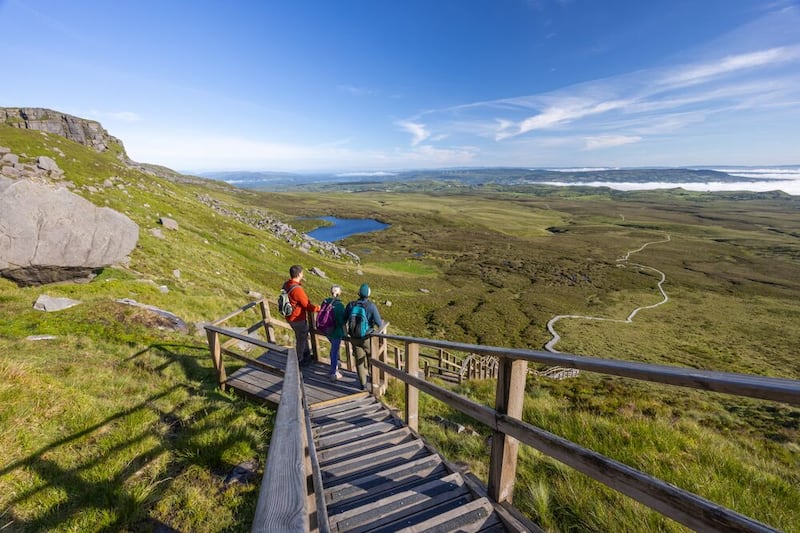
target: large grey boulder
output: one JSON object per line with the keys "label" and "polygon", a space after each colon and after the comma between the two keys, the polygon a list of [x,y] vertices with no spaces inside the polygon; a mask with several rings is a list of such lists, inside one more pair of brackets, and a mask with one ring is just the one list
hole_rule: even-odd
{"label": "large grey boulder", "polygon": [[33,306],[36,310],[48,312],[52,312],[70,308],[81,303],[80,301],[64,297],[52,297],[48,295],[42,294],[37,299]]}
{"label": "large grey boulder", "polygon": [[125,215],[106,207],[99,208],[83,198],[62,188],[56,188],[28,180],[3,180],[0,184],[0,274],[24,286],[84,278],[100,268],[122,262],[134,248],[138,240],[139,227]]}

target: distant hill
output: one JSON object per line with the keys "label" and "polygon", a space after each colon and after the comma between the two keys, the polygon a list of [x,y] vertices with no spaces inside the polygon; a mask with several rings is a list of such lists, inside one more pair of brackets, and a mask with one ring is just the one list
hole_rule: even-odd
{"label": "distant hill", "polygon": [[319,187],[357,184],[362,187],[371,183],[389,184],[397,182],[407,184],[411,182],[453,182],[465,185],[485,185],[489,184],[508,185],[562,183],[579,185],[593,183],[638,183],[661,182],[679,185],[683,183],[710,183],[759,182],[768,178],[735,176],[722,171],[709,169],[667,168],[640,168],[585,170],[558,170],[506,167],[478,168],[426,169],[391,172],[357,174],[353,173],[338,174],[330,173],[305,174],[295,173],[235,171],[199,173],[205,177],[226,182],[241,188],[264,190],[282,190],[292,187]]}

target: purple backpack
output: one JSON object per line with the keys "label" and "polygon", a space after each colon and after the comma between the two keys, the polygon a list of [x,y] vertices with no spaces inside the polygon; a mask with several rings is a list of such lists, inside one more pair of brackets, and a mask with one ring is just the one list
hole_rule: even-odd
{"label": "purple backpack", "polygon": [[316,329],[321,333],[326,336],[331,334],[335,327],[335,321],[333,299],[325,299],[322,303],[316,318]]}

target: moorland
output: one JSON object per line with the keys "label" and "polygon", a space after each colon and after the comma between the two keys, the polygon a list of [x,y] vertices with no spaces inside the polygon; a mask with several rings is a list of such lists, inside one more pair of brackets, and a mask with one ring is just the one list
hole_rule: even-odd
{"label": "moorland", "polygon": [[[692,193],[680,189],[624,193],[598,188],[559,188],[525,184],[465,184],[433,177],[408,184],[375,182],[269,192],[243,190],[215,181],[163,179],[56,136],[0,126],[0,144],[32,158],[44,154],[57,160],[80,195],[128,214],[142,229],[129,263],[105,269],[91,283],[22,288],[0,278],[0,450],[0,527],[12,531],[148,531],[165,525],[180,531],[248,531],[257,495],[257,483],[224,483],[234,465],[265,457],[275,411],[217,390],[204,336],[170,331],[144,312],[116,302],[128,297],[174,312],[190,324],[211,321],[246,303],[250,290],[274,297],[291,263],[322,269],[328,278],[307,277],[307,291],[319,301],[334,281],[350,296],[366,281],[394,333],[540,350],[550,338],[545,325],[555,315],[573,314],[624,319],[632,309],[662,300],[651,266],[665,274],[668,303],[639,313],[631,323],[571,320],[559,322],[559,351],[611,358],[800,379],[800,198],[776,193]],[[530,375],[523,419],[781,530],[800,531],[800,410],[784,405],[586,374],[559,382]],[[549,531],[683,531],[678,525],[533,450],[522,447],[514,504]],[[391,225],[386,231],[353,236],[340,243],[361,257],[360,263],[309,250],[209,208],[198,198],[211,197],[236,212],[265,212],[308,232],[321,215],[374,218]],[[423,395],[420,433],[448,457],[486,478],[487,458],[486,429]],[[31,305],[41,293],[80,299],[83,304],[57,313],[36,312]],[[455,386],[460,393],[491,404],[495,388],[489,379]],[[161,215],[176,219],[181,228],[162,239],[148,233]],[[472,436],[448,432],[433,421],[439,415],[475,429]],[[125,189],[98,186],[112,174],[128,184]],[[403,393],[393,386],[387,400],[400,405]],[[656,240],[626,262],[617,261],[627,253]],[[45,341],[27,340],[42,333],[56,338]]]}

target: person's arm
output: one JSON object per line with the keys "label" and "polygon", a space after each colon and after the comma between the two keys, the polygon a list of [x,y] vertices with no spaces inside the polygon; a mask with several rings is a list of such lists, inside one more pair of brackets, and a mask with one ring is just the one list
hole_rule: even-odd
{"label": "person's arm", "polygon": [[293,291],[294,292],[297,300],[298,306],[304,309],[308,312],[318,312],[320,309],[320,307],[311,303],[303,287],[301,286]]}
{"label": "person's arm", "polygon": [[376,305],[371,302],[370,311],[371,309],[371,314],[370,321],[373,325],[379,329],[383,326],[383,321]]}

